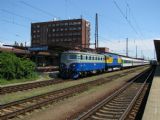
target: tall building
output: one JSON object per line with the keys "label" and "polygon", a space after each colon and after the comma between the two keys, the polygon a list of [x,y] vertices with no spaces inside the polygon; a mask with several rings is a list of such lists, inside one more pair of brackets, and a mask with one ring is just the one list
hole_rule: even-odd
{"label": "tall building", "polygon": [[73,48],[76,47],[89,48],[90,38],[90,23],[87,21],[83,19],[72,19],[68,20],[64,20],[54,21],[44,22],[32,23],[31,26],[31,43],[32,47],[41,46],[52,46],[50,47],[58,46],[69,47]]}

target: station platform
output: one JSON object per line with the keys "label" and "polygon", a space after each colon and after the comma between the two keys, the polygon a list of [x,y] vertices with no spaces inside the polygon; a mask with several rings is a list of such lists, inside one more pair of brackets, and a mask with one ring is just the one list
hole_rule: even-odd
{"label": "station platform", "polygon": [[142,119],[143,120],[160,120],[160,66],[157,66],[153,80],[152,84],[148,98],[146,106],[144,112]]}

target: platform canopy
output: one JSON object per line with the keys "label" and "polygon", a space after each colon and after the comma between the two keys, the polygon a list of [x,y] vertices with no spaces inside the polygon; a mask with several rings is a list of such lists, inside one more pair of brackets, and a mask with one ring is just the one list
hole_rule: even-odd
{"label": "platform canopy", "polygon": [[155,49],[156,51],[157,61],[159,61],[160,63],[160,40],[154,40]]}

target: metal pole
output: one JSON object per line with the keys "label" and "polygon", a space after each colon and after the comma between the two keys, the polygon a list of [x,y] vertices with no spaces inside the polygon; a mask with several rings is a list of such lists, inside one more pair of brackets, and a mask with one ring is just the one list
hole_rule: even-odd
{"label": "metal pole", "polygon": [[136,59],[137,57],[137,44],[136,46]]}
{"label": "metal pole", "polygon": [[95,50],[98,46],[98,14],[96,12],[95,23]]}
{"label": "metal pole", "polygon": [[98,47],[98,14],[96,12],[96,27],[97,31],[96,29],[97,33],[97,49]]}
{"label": "metal pole", "polygon": [[128,56],[128,38],[126,38],[126,56]]}

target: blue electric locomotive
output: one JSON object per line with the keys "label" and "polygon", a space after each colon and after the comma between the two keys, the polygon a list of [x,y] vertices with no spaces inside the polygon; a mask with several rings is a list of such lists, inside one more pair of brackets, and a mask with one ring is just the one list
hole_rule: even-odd
{"label": "blue electric locomotive", "polygon": [[86,52],[72,51],[66,51],[68,52],[64,52],[61,54],[60,67],[60,76],[63,78],[69,78],[76,79],[80,76],[83,76],[91,72],[97,71],[101,72],[105,70],[105,56],[100,54]]}

